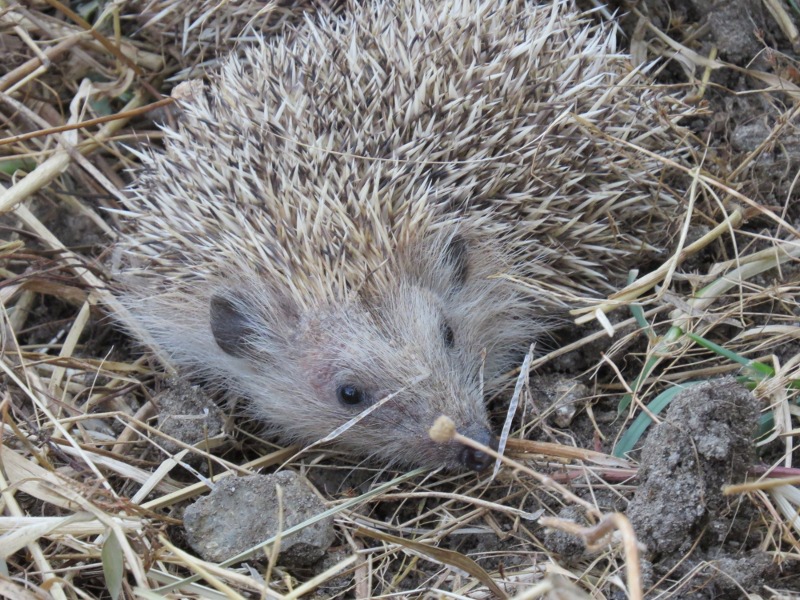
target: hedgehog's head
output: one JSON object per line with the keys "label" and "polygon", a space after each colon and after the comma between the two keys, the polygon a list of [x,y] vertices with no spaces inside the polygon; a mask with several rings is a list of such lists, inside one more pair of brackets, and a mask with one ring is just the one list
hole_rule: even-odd
{"label": "hedgehog's head", "polygon": [[374,283],[366,282],[358,291],[306,310],[271,285],[252,282],[217,291],[210,300],[210,325],[216,344],[226,355],[221,361],[232,390],[252,399],[254,414],[288,437],[308,442],[325,438],[339,429],[333,442],[338,447],[391,462],[479,470],[491,464],[490,456],[453,442],[442,444],[432,441],[427,432],[439,415],[450,416],[459,432],[489,446],[495,445],[483,400],[482,373],[490,383],[526,345],[535,332],[524,315],[528,305],[507,280],[498,275],[504,265],[497,252],[460,236],[436,236],[399,254]]}

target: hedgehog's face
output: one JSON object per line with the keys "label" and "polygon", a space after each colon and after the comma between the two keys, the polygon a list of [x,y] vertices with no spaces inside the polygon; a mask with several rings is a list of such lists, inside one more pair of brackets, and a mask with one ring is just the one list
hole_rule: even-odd
{"label": "hedgehog's face", "polygon": [[366,455],[373,454],[389,462],[462,469],[483,470],[492,460],[487,454],[456,443],[438,444],[430,439],[428,431],[438,416],[445,415],[453,420],[459,432],[489,446],[496,445],[490,429],[480,387],[480,352],[468,353],[460,324],[451,321],[446,304],[430,290],[411,283],[401,283],[387,297],[371,299],[368,304],[359,299],[336,310],[311,325],[304,336],[313,343],[303,344],[307,351],[300,362],[309,379],[317,411],[338,427],[348,424],[335,440],[339,445]]}
{"label": "hedgehog's face", "polygon": [[[482,470],[492,462],[487,454],[453,442],[443,444],[432,441],[427,433],[439,415],[449,416],[460,433],[492,447],[496,443],[488,422],[481,386],[482,369],[491,377],[531,334],[518,318],[524,304],[502,279],[491,278],[499,264],[467,250],[465,242],[450,240],[442,247],[427,248],[399,259],[388,285],[377,286],[336,305],[326,305],[306,315],[283,302],[268,301],[269,315],[235,292],[215,296],[211,302],[211,324],[216,342],[226,353],[248,362],[250,373],[240,391],[251,398],[257,415],[288,437],[313,442],[339,430],[333,443],[344,449],[392,462],[458,469]],[[279,401],[287,410],[274,409]]]}

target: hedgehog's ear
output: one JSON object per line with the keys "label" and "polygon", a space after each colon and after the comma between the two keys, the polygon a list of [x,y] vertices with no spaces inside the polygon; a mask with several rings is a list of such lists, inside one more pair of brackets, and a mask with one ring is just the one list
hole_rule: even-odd
{"label": "hedgehog's ear", "polygon": [[224,290],[213,294],[210,300],[209,311],[210,328],[215,341],[225,353],[238,358],[249,358],[261,361],[269,361],[276,355],[286,352],[286,345],[293,334],[300,319],[300,312],[283,297],[273,291],[259,288],[258,293],[263,295],[257,298],[250,294],[241,290]]}
{"label": "hedgehog's ear", "polygon": [[469,273],[469,252],[468,243],[466,239],[460,235],[456,234],[449,239],[444,253],[444,261],[449,264],[452,274],[450,283],[456,289],[462,287],[467,280]]}
{"label": "hedgehog's ear", "polygon": [[247,340],[253,335],[252,314],[245,310],[244,304],[239,297],[235,299],[230,295],[214,294],[210,301],[210,324],[212,333],[217,344],[223,351],[230,355],[241,358],[246,357],[248,347]]}

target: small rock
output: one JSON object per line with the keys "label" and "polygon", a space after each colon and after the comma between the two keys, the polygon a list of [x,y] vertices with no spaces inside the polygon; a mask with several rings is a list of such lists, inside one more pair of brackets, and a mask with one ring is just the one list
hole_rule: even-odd
{"label": "small rock", "polygon": [[764,29],[765,24],[763,6],[756,0],[719,0],[712,3],[707,16],[708,23],[721,57],[736,64],[743,65],[752,59],[763,47],[756,34],[757,30]]}
{"label": "small rock", "polygon": [[[325,504],[315,495],[307,481],[292,471],[281,471],[273,474],[244,477],[228,477],[220,481],[208,496],[203,497],[187,508],[184,514],[184,525],[189,543],[205,560],[221,562],[246,550],[326,510]],[[323,556],[334,541],[333,518],[329,517],[281,539],[279,563],[288,567],[301,567],[310,565]],[[282,488],[283,524],[279,520],[279,502],[277,486]]]}
{"label": "small rock", "polygon": [[544,410],[550,413],[554,426],[565,428],[569,426],[574,418],[578,409],[590,395],[589,389],[582,383],[572,378],[558,374],[553,375],[536,376],[531,378],[531,389],[542,397],[542,401],[537,402],[541,406],[534,406],[535,410]]}
{"label": "small rock", "polygon": [[757,148],[767,139],[770,134],[770,129],[763,120],[757,120],[749,123],[737,125],[731,135],[731,144],[734,149],[741,152],[751,152]]}

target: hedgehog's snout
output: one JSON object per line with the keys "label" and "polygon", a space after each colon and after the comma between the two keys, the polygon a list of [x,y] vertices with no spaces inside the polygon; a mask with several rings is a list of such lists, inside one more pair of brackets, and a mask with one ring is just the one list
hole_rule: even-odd
{"label": "hedgehog's snout", "polygon": [[[494,459],[491,455],[481,450],[476,449],[470,446],[464,445],[459,454],[459,459],[465,468],[475,471],[481,471],[487,468],[493,463]],[[498,450],[498,439],[487,427],[481,425],[474,426],[464,431],[463,434],[477,442],[494,450]]]}

